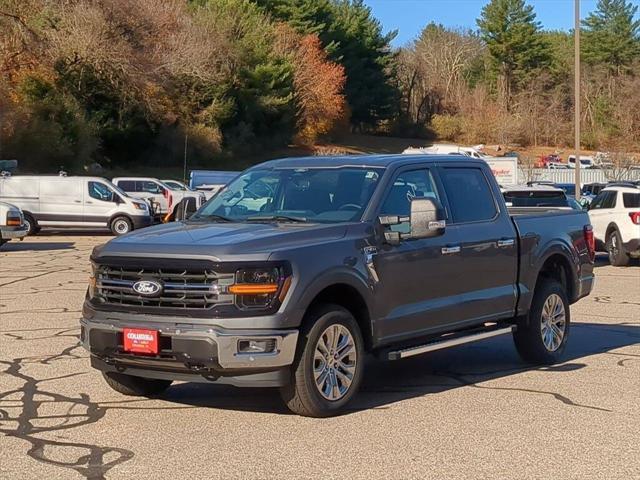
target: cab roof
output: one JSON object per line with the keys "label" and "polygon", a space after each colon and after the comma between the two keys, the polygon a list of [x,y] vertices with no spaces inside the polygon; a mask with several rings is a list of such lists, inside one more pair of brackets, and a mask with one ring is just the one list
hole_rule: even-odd
{"label": "cab roof", "polygon": [[365,168],[363,167],[378,168],[383,168],[396,167],[418,163],[476,163],[479,165],[487,164],[482,160],[476,159],[470,157],[459,155],[417,154],[387,154],[383,155],[353,155],[331,156],[316,156],[284,158],[265,162],[255,166],[254,168],[330,168],[352,167]]}

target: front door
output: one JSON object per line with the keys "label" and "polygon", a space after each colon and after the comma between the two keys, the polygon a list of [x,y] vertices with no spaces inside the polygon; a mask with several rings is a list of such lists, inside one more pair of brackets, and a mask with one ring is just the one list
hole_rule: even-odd
{"label": "front door", "polygon": [[[375,287],[375,336],[384,343],[435,332],[442,325],[452,320],[452,312],[455,306],[457,289],[456,281],[464,267],[460,256],[455,253],[459,241],[456,229],[447,226],[443,235],[424,239],[404,240],[397,246],[380,243],[373,261],[379,280]],[[413,168],[398,172],[387,191],[379,210],[379,215],[393,215],[408,216],[410,212],[410,203],[413,198],[432,197],[443,203],[444,199],[437,182],[436,173],[432,168]],[[409,223],[387,227],[405,234],[409,231]]]}
{"label": "front door", "polygon": [[86,226],[92,226],[103,227],[107,226],[111,216],[117,204],[118,194],[113,191],[109,186],[102,182],[93,180],[85,181],[84,208],[84,222]]}
{"label": "front door", "polygon": [[593,229],[595,238],[598,244],[598,249],[605,250],[606,235],[606,231],[609,225],[613,220],[613,210],[616,205],[617,195],[617,191],[609,190],[605,190],[600,193],[592,202],[589,208],[589,216]]}

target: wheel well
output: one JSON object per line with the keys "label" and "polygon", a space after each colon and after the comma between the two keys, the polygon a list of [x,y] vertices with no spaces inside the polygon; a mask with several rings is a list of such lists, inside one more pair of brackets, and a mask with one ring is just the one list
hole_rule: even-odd
{"label": "wheel well", "polygon": [[368,308],[364,299],[357,289],[347,284],[334,284],[324,289],[318,293],[309,306],[307,310],[310,310],[320,304],[334,304],[339,305],[346,309],[352,314],[359,326],[365,343],[366,350],[372,349],[372,336],[370,316]]}
{"label": "wheel well", "polygon": [[567,258],[560,254],[554,254],[547,259],[540,270],[536,284],[536,290],[542,279],[553,279],[559,282],[567,294],[569,301],[572,302],[574,297],[574,285],[572,279],[571,266]]}
{"label": "wheel well", "polygon": [[618,230],[617,225],[612,223],[607,228],[606,232],[605,239],[608,240],[609,235],[614,231]]}

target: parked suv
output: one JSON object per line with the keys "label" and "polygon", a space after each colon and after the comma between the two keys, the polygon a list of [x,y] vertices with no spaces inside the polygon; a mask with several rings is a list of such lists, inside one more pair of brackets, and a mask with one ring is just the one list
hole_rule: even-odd
{"label": "parked suv", "polygon": [[610,263],[615,266],[625,266],[629,264],[632,258],[640,258],[640,188],[632,184],[627,185],[609,186],[603,189],[591,203],[589,207],[589,213],[593,226],[597,250],[608,252]]}
{"label": "parked suv", "polygon": [[552,209],[509,213],[487,162],[461,156],[407,155],[286,159],[267,162],[245,171],[187,220],[158,226],[111,241],[91,253],[92,275],[82,313],[80,340],[90,353],[92,366],[102,371],[108,385],[126,395],[159,395],[175,380],[224,383],[240,386],[279,387],[284,401],[293,412],[310,416],[328,416],[341,411],[355,395],[361,382],[367,353],[390,361],[512,332],[518,352],[528,363],[547,364],[560,360],[570,333],[570,305],[590,293],[593,282],[593,236],[586,212]]}

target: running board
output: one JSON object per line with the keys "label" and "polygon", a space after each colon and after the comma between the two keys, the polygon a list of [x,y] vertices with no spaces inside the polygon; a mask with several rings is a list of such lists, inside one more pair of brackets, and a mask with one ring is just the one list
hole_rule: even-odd
{"label": "running board", "polygon": [[447,348],[459,345],[473,342],[501,335],[513,332],[517,326],[511,325],[507,327],[495,329],[488,331],[481,332],[438,341],[419,346],[389,352],[388,357],[389,360],[396,360],[422,354],[428,352]]}

